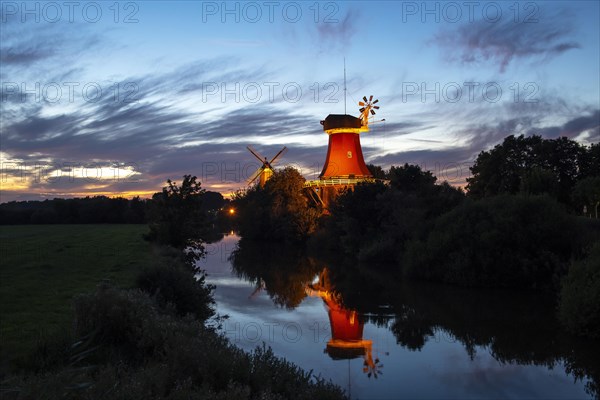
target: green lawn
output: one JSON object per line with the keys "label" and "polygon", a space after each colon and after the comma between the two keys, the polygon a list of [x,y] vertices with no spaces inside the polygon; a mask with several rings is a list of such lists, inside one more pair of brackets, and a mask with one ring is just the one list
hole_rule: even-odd
{"label": "green lawn", "polygon": [[41,332],[51,333],[69,325],[72,320],[71,301],[74,295],[93,290],[99,282],[107,278],[120,286],[131,286],[137,273],[152,259],[151,246],[141,236],[147,232],[147,225],[22,225],[18,226],[0,226],[0,356],[2,360],[13,359],[32,348]]}

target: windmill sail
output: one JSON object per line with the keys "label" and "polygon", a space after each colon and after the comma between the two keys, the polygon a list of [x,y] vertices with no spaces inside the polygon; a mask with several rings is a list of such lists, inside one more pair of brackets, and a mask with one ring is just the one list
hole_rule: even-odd
{"label": "windmill sail", "polygon": [[287,147],[284,146],[269,162],[267,157],[263,157],[255,150],[251,146],[247,146],[247,148],[253,156],[257,158],[262,164],[255,172],[248,181],[247,184],[250,185],[259,179],[259,184],[262,188],[268,179],[273,175],[273,170],[272,166],[278,158],[282,156],[287,151]]}

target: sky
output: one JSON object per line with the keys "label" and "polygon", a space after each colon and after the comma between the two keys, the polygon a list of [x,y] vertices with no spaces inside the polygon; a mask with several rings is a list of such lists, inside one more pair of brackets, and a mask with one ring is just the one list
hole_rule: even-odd
{"label": "sky", "polygon": [[228,194],[242,188],[260,165],[245,147],[249,145],[269,159],[285,146],[289,149],[274,166],[296,166],[307,179],[317,179],[326,157],[328,138],[319,122],[329,114],[359,114],[357,102],[372,94],[381,107],[361,141],[366,162],[385,167],[413,163],[456,185],[463,185],[478,154],[498,144],[508,135],[541,135],[548,139],[565,136],[584,144],[600,142],[600,10],[598,1],[416,2],[409,1],[281,2],[277,1],[235,2],[152,1],[128,2],[3,2],[0,11],[0,115],[1,202],[100,195],[149,197],[163,187],[167,179],[180,182],[184,174],[197,175],[204,188]]}

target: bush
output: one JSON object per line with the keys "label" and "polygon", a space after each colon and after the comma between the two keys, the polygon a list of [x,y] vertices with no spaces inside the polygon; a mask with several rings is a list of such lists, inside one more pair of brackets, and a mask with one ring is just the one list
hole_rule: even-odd
{"label": "bush", "polygon": [[588,257],[573,263],[569,271],[568,275],[563,278],[562,283],[562,289],[560,294],[559,313],[559,319],[572,333],[596,338],[600,338],[600,243],[597,243],[592,249]]}
{"label": "bush", "polygon": [[476,201],[469,201],[437,219],[433,229],[425,240],[411,242],[404,257],[404,272],[410,276],[471,286],[521,287],[554,289],[558,287],[560,278],[566,273],[568,262],[579,246],[583,229],[556,201],[544,196],[532,196],[528,197],[504,195]]}
{"label": "bush", "polygon": [[205,282],[205,274],[201,272],[195,275],[192,271],[175,263],[167,266],[157,266],[151,267],[143,271],[137,278],[137,287],[143,291],[155,297],[159,305],[163,306],[172,305],[179,316],[184,316],[187,314],[193,314],[199,321],[204,321],[211,317],[215,314],[213,307],[214,301],[212,298],[213,285],[207,285]]}
{"label": "bush", "polygon": [[344,399],[343,392],[340,388],[313,376],[290,363],[274,356],[271,350],[263,347],[247,353],[230,344],[226,338],[207,328],[189,315],[185,318],[178,317],[167,309],[159,307],[149,295],[139,290],[124,291],[103,285],[95,293],[79,296],[75,303],[75,334],[89,337],[87,350],[65,367],[48,372],[26,376],[16,376],[4,381],[3,398],[32,399],[143,399],[257,399]]}
{"label": "bush", "polygon": [[159,350],[163,350],[165,341],[172,330],[170,326],[172,317],[160,310],[155,302],[146,294],[139,290],[122,291],[110,286],[102,285],[95,293],[82,295],[75,298],[74,302],[75,318],[74,324],[76,336],[82,336],[89,335],[93,336],[93,345],[104,346],[104,349],[113,348],[130,360],[140,361],[155,354]]}

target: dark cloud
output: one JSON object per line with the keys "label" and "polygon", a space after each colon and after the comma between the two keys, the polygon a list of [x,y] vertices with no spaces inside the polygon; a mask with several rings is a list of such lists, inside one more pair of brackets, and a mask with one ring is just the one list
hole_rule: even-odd
{"label": "dark cloud", "polygon": [[[187,173],[198,175],[206,188],[229,192],[245,186],[248,178],[260,166],[244,146],[251,144],[264,155],[271,157],[281,149],[282,145],[262,145],[262,140],[297,135],[310,139],[310,135],[322,135],[323,146],[317,158],[325,158],[327,139],[315,117],[312,124],[307,124],[307,116],[294,114],[267,103],[243,106],[234,109],[217,118],[181,110],[160,100],[150,101],[145,99],[167,96],[171,86],[167,83],[184,79],[181,74],[166,73],[160,76],[129,79],[141,83],[138,95],[142,100],[132,103],[117,101],[108,95],[95,103],[83,103],[69,113],[47,116],[41,103],[31,108],[27,102],[20,111],[13,111],[10,119],[3,117],[3,148],[12,158],[31,166],[40,164],[41,160],[52,160],[55,169],[70,165],[97,167],[103,165],[109,167],[115,162],[129,165],[142,174],[136,181],[91,181],[87,179],[54,179],[31,183],[32,197],[43,191],[50,197],[64,193],[98,193],[132,191],[140,189],[153,191],[160,190],[167,178],[176,179]],[[296,166],[306,165],[308,161],[304,157],[312,153],[309,139],[306,148],[291,160],[287,155],[281,161],[281,166],[295,161]],[[217,111],[226,105],[217,100],[209,105]],[[187,73],[204,66],[196,65],[186,69]],[[161,81],[163,86],[154,85]]]}
{"label": "dark cloud", "polygon": [[398,136],[410,134],[422,130],[433,128],[435,126],[428,126],[423,122],[414,121],[396,122],[391,122],[385,121],[385,125],[383,124],[378,124],[376,128],[380,131],[384,130],[383,134],[393,136]]}
{"label": "dark cloud", "polygon": [[512,18],[508,18],[495,22],[483,20],[463,24],[450,28],[445,28],[435,35],[432,42],[442,47],[446,57],[449,61],[457,61],[466,64],[478,64],[484,62],[492,62],[498,64],[500,71],[504,72],[510,63],[517,59],[534,57],[544,59],[559,55],[569,50],[579,48],[580,44],[569,38],[573,32],[571,21],[568,14],[562,13],[555,16],[545,15],[533,23],[519,22],[514,22]]}
{"label": "dark cloud", "polygon": [[29,71],[39,68],[38,72],[52,66],[59,66],[63,68],[65,59],[72,59],[86,52],[93,51],[100,42],[100,38],[96,35],[89,32],[89,27],[83,24],[38,24],[33,21],[29,21],[22,23],[2,23],[2,41],[0,45],[0,62],[3,67],[2,78],[6,78],[5,74],[9,75],[16,73],[19,79],[23,79],[24,68]]}
{"label": "dark cloud", "polygon": [[464,185],[466,178],[470,176],[470,169],[478,152],[470,146],[465,146],[445,149],[419,150],[406,151],[387,154],[370,160],[373,164],[382,166],[387,169],[391,166],[400,166],[406,163],[420,166],[424,170],[432,172],[437,177],[439,181],[447,181],[453,184],[460,185]]}
{"label": "dark cloud", "polygon": [[3,48],[0,57],[0,62],[4,65],[29,65],[36,62],[50,57],[54,54],[52,50],[43,46],[38,46],[27,48],[11,47]]}
{"label": "dark cloud", "polygon": [[50,117],[33,116],[5,127],[4,134],[11,144],[11,140],[22,142],[43,142],[48,135],[60,135],[63,129],[67,129],[77,122],[75,117],[63,115],[58,115]]}
{"label": "dark cloud", "polygon": [[572,120],[563,125],[562,135],[569,137],[574,137],[585,131],[590,130],[594,131],[596,136],[596,140],[600,139],[600,110],[596,110],[592,115],[588,116],[579,117]]}
{"label": "dark cloud", "polygon": [[473,160],[474,151],[466,147],[457,147],[457,148],[433,150],[413,150],[387,154],[373,159],[372,162],[377,165],[388,166],[394,165],[396,166],[406,164],[404,163],[432,166],[436,164],[446,164],[467,162]]}
{"label": "dark cloud", "polygon": [[600,141],[600,110],[596,110],[590,115],[577,117],[570,120],[561,126],[554,126],[539,128],[531,128],[527,133],[540,135],[546,138],[551,139],[564,136],[572,139],[585,132],[591,132],[591,141]]}
{"label": "dark cloud", "polygon": [[321,38],[327,40],[338,40],[336,39],[348,40],[356,31],[358,16],[358,11],[351,9],[346,12],[344,16],[340,19],[335,16],[325,17],[317,25],[317,29]]}
{"label": "dark cloud", "polygon": [[534,125],[534,119],[530,116],[523,116],[512,118],[502,119],[496,122],[492,121],[474,124],[469,124],[458,131],[457,134],[462,140],[467,142],[469,147],[478,152],[489,148],[501,142],[506,136],[524,134]]}
{"label": "dark cloud", "polygon": [[[560,126],[544,126],[541,122],[546,110],[551,110],[562,106],[562,101],[541,101],[536,109],[526,106],[519,113],[513,104],[506,104],[503,108],[497,108],[490,112],[483,113],[480,109],[472,110],[470,114],[460,116],[467,122],[462,126],[450,132],[457,137],[457,142],[454,146],[438,149],[412,150],[376,155],[382,150],[376,149],[371,152],[367,150],[365,154],[372,153],[368,161],[386,168],[392,165],[416,164],[433,173],[441,180],[447,180],[454,184],[463,185],[466,178],[470,176],[469,166],[472,166],[478,154],[500,143],[509,135],[540,135],[547,139],[553,139],[563,135],[572,139],[586,132],[590,132],[591,142],[600,142],[600,110],[590,111],[580,111],[581,116],[574,117]],[[428,140],[417,137],[417,141]],[[498,116],[509,115],[503,119]],[[408,138],[403,141],[413,140]]]}
{"label": "dark cloud", "polygon": [[331,15],[331,17],[324,16],[322,21],[320,21],[316,26],[319,43],[324,43],[328,45],[324,47],[334,47],[338,46],[345,47],[350,45],[350,42],[355,33],[359,31],[358,22],[361,19],[358,11],[354,9],[348,9],[341,19],[336,13]]}
{"label": "dark cloud", "polygon": [[[327,149],[327,137],[320,128],[307,126],[307,116],[293,114],[264,105],[237,109],[221,118],[204,120],[194,119],[193,115],[155,103],[121,105],[105,104],[81,109],[69,115],[43,116],[39,113],[8,125],[3,136],[3,150],[32,167],[47,159],[53,160],[46,169],[69,170],[71,165],[93,169],[102,166],[109,168],[117,163],[131,167],[141,174],[126,180],[97,180],[81,178],[70,180],[65,177],[32,183],[29,198],[37,198],[40,192],[50,197],[81,193],[89,194],[113,192],[158,191],[167,179],[180,179],[182,175],[190,173],[198,176],[206,188],[226,192],[242,188],[259,164],[246,149],[246,145],[251,145],[264,156],[271,157],[281,149],[282,144],[263,144],[259,139],[251,143],[249,137],[282,138],[289,134],[316,135],[316,140],[307,141],[306,145],[288,145],[289,151],[280,161],[279,166],[291,165],[299,168],[308,179],[315,179],[322,168]],[[444,148],[405,151],[385,154],[378,139],[385,136],[382,124],[372,130],[373,144],[365,134],[363,149],[367,161],[385,167],[407,163],[417,164],[444,180],[461,185],[469,175],[469,169],[479,152],[495,145],[511,134],[540,134],[548,138],[563,135],[575,136],[590,129],[598,134],[598,110],[575,117],[558,127],[540,126],[540,118],[528,107],[519,114],[510,104],[504,107],[512,117],[491,119],[490,114],[475,110],[460,117],[469,122],[448,132],[457,136],[456,143]],[[406,122],[390,123],[385,131],[395,139],[407,142],[412,138],[396,139],[410,133],[416,133],[428,127],[409,117]],[[424,136],[413,139],[439,146],[435,139]],[[11,167],[5,174],[21,176],[23,171]],[[542,103],[537,111],[542,114],[553,105]],[[505,115],[501,109],[494,109],[493,115]],[[3,201],[11,200],[4,194]]]}

